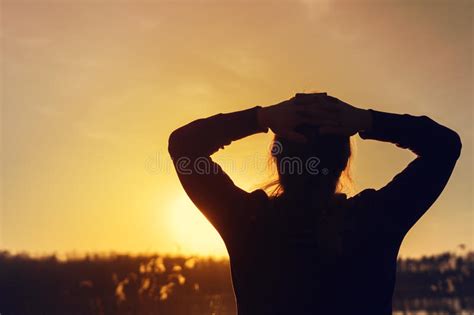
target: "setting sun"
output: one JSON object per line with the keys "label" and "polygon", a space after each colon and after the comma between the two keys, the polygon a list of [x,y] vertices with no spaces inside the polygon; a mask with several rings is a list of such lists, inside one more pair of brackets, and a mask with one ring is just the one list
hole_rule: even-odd
{"label": "setting sun", "polygon": [[176,197],[171,203],[169,207],[170,211],[170,220],[169,224],[178,247],[178,251],[182,254],[201,254],[219,257],[227,256],[227,252],[224,244],[220,236],[203,214],[195,207],[190,199],[183,194]]}

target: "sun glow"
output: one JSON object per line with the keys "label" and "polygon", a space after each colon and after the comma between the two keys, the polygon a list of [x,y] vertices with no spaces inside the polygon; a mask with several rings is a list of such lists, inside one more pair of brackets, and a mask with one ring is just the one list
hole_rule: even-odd
{"label": "sun glow", "polygon": [[187,255],[194,254],[206,256],[209,255],[220,257],[227,256],[227,252],[224,243],[216,230],[200,211],[196,208],[192,202],[187,196],[183,195],[175,198],[170,205],[170,226],[173,234],[173,238],[177,242],[179,253]]}

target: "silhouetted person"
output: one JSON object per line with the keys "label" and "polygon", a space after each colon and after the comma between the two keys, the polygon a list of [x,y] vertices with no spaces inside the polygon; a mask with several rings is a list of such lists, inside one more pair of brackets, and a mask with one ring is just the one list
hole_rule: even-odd
{"label": "silhouetted person", "polygon": [[[358,314],[391,314],[391,302],[395,281],[397,254],[404,236],[440,195],[452,172],[461,150],[461,141],[456,133],[425,116],[419,117],[359,109],[323,93],[310,94],[297,94],[294,98],[269,107],[259,107],[197,120],[173,132],[169,140],[169,150],[180,180],[187,194],[222,236],[230,257],[232,277],[239,315],[258,314]],[[269,196],[261,189],[249,193],[235,186],[231,179],[210,157],[215,152],[234,141],[256,133],[267,132],[269,128],[276,134],[273,153],[279,174],[279,189],[277,194]],[[402,148],[408,148],[418,156],[406,168],[381,189],[367,189],[350,198],[339,192],[340,178],[347,166],[351,153],[349,137],[357,133],[361,138],[393,143]]]}

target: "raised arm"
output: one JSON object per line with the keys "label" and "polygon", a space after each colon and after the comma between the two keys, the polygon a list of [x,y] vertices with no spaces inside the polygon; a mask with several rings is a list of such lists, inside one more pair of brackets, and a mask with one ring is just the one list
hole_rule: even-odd
{"label": "raised arm", "polygon": [[[401,172],[394,177],[389,183],[379,190],[369,189],[362,192],[358,197],[365,207],[369,207],[381,212],[387,224],[401,235],[405,234],[430,207],[436,200],[446,185],[461,151],[461,141],[457,133],[425,116],[416,116],[387,113],[373,110],[363,110],[355,108],[339,100],[332,98],[333,103],[340,111],[342,130],[348,125],[351,134],[357,131],[362,139],[369,139],[393,143],[400,147],[410,150],[418,156]],[[326,132],[340,132],[341,129],[330,127]]]}
{"label": "raised arm", "polygon": [[[232,232],[232,228],[241,221],[239,219],[248,214],[243,211],[252,206],[256,198],[260,200],[267,197],[262,189],[249,193],[237,187],[221,167],[211,159],[211,155],[220,149],[234,141],[256,133],[267,132],[269,128],[282,135],[297,141],[304,141],[304,137],[294,132],[292,128],[309,120],[298,113],[299,106],[294,106],[295,97],[277,104],[263,108],[258,107],[236,112],[224,114],[218,114],[211,117],[194,121],[174,131],[169,138],[169,151],[179,178],[182,185],[189,197],[220,233],[224,238]],[[315,100],[309,99],[300,103],[305,104]]]}
{"label": "raised arm", "polygon": [[371,130],[359,132],[361,139],[370,139],[394,143],[399,147],[409,149],[418,156],[402,171],[398,174],[386,185],[377,191],[369,192],[370,197],[369,202],[381,211],[386,211],[389,220],[397,231],[404,235],[430,207],[434,203],[445,187],[450,177],[461,151],[461,140],[457,133],[450,129],[437,123],[426,116],[417,116],[393,114],[371,110],[373,124]]}
{"label": "raised arm", "polygon": [[220,149],[234,141],[259,132],[266,132],[267,128],[261,127],[258,123],[257,115],[259,108],[255,107],[246,110],[225,114],[218,114],[211,117],[194,121],[174,131],[169,137],[169,152],[171,156],[180,181],[185,191],[193,202],[221,234],[227,232],[250,196],[247,192],[237,187],[230,178],[217,163],[213,162],[210,156]]}

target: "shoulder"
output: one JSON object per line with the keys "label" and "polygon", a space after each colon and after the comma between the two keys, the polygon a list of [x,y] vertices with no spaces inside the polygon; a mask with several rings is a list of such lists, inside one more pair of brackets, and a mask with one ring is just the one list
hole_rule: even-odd
{"label": "shoulder", "polygon": [[376,197],[376,190],[372,188],[370,188],[361,191],[355,195],[347,199],[347,200],[351,205],[356,206],[370,206]]}
{"label": "shoulder", "polygon": [[400,233],[394,225],[394,219],[383,209],[383,205],[380,201],[376,189],[370,188],[371,189],[366,189],[360,192],[356,195],[348,199],[351,205],[354,215],[364,217],[370,225],[374,227],[376,231],[382,232],[386,235],[390,235],[391,238],[400,236]]}
{"label": "shoulder", "polygon": [[258,189],[246,194],[244,202],[238,208],[233,210],[233,214],[230,221],[225,229],[224,233],[220,232],[221,235],[228,249],[232,250],[249,240],[252,236],[255,229],[259,222],[264,222],[268,212],[270,202],[270,198],[263,189]]}
{"label": "shoulder", "polygon": [[369,188],[371,189],[366,189],[361,191],[355,195],[347,199],[346,203],[347,207],[351,211],[353,215],[361,217],[371,218],[373,220],[377,220],[382,219],[378,217],[379,211],[378,207],[376,205],[376,198],[377,198],[375,189]]}
{"label": "shoulder", "polygon": [[373,204],[373,198],[374,200],[376,194],[376,190],[371,188],[372,189],[366,189],[359,192],[355,195],[347,198],[343,200],[345,207],[350,208],[367,208]]}
{"label": "shoulder", "polygon": [[265,203],[269,201],[271,199],[263,189],[258,189],[249,193],[250,198],[254,200],[256,202],[261,202]]}
{"label": "shoulder", "polygon": [[268,209],[270,205],[272,200],[263,189],[257,189],[248,194],[248,201],[247,205],[248,205],[246,213],[247,218],[251,221],[255,221],[258,218],[264,215],[266,209]]}
{"label": "shoulder", "polygon": [[242,197],[237,204],[235,204],[229,217],[229,221],[227,225],[232,232],[236,228],[240,230],[244,229],[250,224],[265,215],[269,206],[270,200],[269,196],[262,189],[258,189],[247,193]]}

